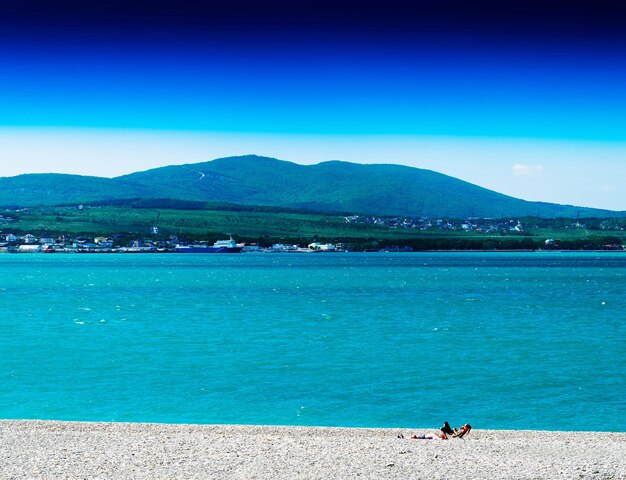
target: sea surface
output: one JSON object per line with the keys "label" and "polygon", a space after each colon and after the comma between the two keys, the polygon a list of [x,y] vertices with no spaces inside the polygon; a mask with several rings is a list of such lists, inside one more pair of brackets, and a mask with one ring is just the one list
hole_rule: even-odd
{"label": "sea surface", "polygon": [[626,254],[622,253],[353,253],[202,255],[198,254],[0,254],[0,418],[13,419],[391,427],[438,427],[445,419],[455,426],[469,421],[475,428],[626,431]]}

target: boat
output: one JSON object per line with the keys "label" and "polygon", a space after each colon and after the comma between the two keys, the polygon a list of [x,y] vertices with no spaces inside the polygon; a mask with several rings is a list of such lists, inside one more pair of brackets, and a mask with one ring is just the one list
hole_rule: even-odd
{"label": "boat", "polygon": [[308,248],[303,248],[296,244],[274,244],[267,248],[262,251],[268,253],[307,253],[313,251]]}
{"label": "boat", "polygon": [[231,238],[228,240],[217,240],[211,247],[207,244],[203,243],[194,244],[180,243],[175,246],[174,252],[179,253],[240,253],[243,247],[239,245]]}
{"label": "boat", "polygon": [[46,244],[42,246],[42,248],[41,252],[46,253],[68,252],[68,248],[67,250],[64,245],[56,244]]}

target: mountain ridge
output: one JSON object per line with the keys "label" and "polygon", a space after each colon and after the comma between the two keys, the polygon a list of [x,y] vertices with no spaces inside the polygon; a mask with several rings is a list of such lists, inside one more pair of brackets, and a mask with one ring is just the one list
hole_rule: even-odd
{"label": "mountain ridge", "polygon": [[204,162],[165,166],[110,178],[64,174],[29,174],[0,178],[0,206],[28,207],[77,203],[116,201],[126,198],[163,198],[199,202],[221,202],[248,205],[268,206],[341,213],[465,218],[470,217],[534,216],[549,217],[626,217],[626,212],[521,200],[434,171],[390,163],[380,164],[362,164],[336,160],[332,160],[312,165],[302,165],[287,161],[254,155],[231,157],[224,157]]}

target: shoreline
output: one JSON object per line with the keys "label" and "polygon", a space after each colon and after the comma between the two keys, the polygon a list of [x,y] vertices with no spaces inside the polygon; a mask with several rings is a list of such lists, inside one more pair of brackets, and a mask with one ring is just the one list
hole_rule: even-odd
{"label": "shoreline", "polygon": [[4,479],[75,478],[190,479],[195,478],[234,479],[391,478],[465,479],[470,478],[501,479],[568,478],[626,479],[626,432],[566,432],[519,430],[472,430],[465,439],[433,440],[411,440],[410,435],[435,432],[437,428],[362,428],[176,424],[87,422],[36,420],[0,420],[0,446],[4,455],[0,465],[0,477]]}

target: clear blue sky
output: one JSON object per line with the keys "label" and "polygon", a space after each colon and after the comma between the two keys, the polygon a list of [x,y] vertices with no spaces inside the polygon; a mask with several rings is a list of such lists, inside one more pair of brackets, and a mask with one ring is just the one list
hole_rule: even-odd
{"label": "clear blue sky", "polygon": [[520,198],[626,210],[626,36],[626,10],[617,2],[529,2],[513,7],[497,2],[440,2],[271,2],[263,5],[240,3],[236,7],[189,4],[134,3],[132,7],[114,2],[94,6],[86,2],[25,2],[0,13],[0,175],[47,171],[111,176],[168,164],[204,161],[219,157],[253,152],[306,164],[333,159],[370,163],[399,163],[436,170]]}

